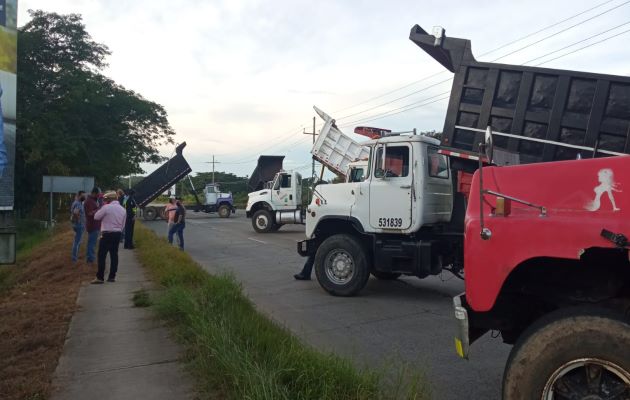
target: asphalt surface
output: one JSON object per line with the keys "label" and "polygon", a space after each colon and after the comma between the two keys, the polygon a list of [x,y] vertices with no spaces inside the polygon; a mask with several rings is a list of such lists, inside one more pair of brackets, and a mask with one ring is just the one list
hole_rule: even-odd
{"label": "asphalt surface", "polygon": [[[314,347],[350,358],[361,365],[394,366],[402,360],[416,370],[425,373],[431,385],[434,399],[499,399],[503,369],[511,347],[502,343],[501,339],[487,335],[473,344],[470,361],[459,360],[454,351],[454,334],[456,327],[454,320],[451,297],[464,291],[464,283],[447,272],[440,276],[421,280],[413,277],[403,277],[395,281],[380,281],[372,278],[358,297],[342,298],[330,296],[319,287],[313,273],[313,281],[294,281],[293,274],[299,272],[305,260],[296,253],[296,242],[304,238],[304,226],[285,225],[276,233],[256,234],[242,211],[230,218],[222,220],[215,215],[189,213],[184,233],[186,251],[208,271],[214,273],[229,271],[243,284],[244,290],[260,310],[288,328]],[[160,220],[145,223],[161,235],[166,236],[166,222]]]}

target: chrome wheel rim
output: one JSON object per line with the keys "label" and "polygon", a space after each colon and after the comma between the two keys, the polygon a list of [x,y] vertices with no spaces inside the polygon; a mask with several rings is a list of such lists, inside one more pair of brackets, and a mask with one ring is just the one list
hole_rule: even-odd
{"label": "chrome wheel rim", "polygon": [[569,362],[563,365],[554,372],[548,380],[543,391],[542,400],[615,400],[624,400],[630,397],[630,372],[612,362],[596,358],[581,358]]}
{"label": "chrome wheel rim", "polygon": [[340,285],[346,284],[353,279],[355,271],[355,265],[352,256],[346,251],[342,249],[336,249],[331,251],[326,258],[325,267],[325,272],[328,279],[335,284]]}
{"label": "chrome wheel rim", "polygon": [[259,215],[256,219],[256,224],[259,229],[266,229],[266,228],[268,225],[268,219],[266,215]]}

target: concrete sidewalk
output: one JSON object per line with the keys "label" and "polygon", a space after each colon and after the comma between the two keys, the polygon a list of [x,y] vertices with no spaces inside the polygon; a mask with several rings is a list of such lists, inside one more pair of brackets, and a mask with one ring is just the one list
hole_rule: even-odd
{"label": "concrete sidewalk", "polygon": [[67,400],[100,399],[104,400],[147,399],[191,399],[195,396],[191,380],[182,369],[181,358],[182,352],[169,335],[169,331],[156,320],[148,309],[134,307],[132,302],[133,292],[143,287],[148,288],[151,284],[147,279],[133,252],[120,248],[117,282],[100,285],[86,285],[81,288],[78,298],[79,309],[72,318],[63,351],[55,373],[53,400]]}

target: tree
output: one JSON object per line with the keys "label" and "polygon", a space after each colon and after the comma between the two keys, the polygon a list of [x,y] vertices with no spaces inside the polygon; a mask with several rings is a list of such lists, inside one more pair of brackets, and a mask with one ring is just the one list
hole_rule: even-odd
{"label": "tree", "polygon": [[142,172],[140,162],[162,162],[157,149],[160,144],[173,143],[174,132],[170,125],[164,108],[119,85],[101,73],[106,64],[106,57],[111,53],[106,46],[93,41],[82,22],[81,16],[76,14],[62,15],[40,11],[28,11],[33,19],[18,30],[18,113],[17,120],[18,138],[16,148],[16,205],[24,210],[33,205],[40,188],[42,175],[77,175],[94,176],[98,184],[107,187],[118,177]]}

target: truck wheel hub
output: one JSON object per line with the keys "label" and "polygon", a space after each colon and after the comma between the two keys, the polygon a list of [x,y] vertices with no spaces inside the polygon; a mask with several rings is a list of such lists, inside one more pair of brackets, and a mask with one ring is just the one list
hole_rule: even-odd
{"label": "truck wheel hub", "polygon": [[354,263],[349,253],[344,250],[338,249],[330,252],[326,260],[326,275],[329,280],[336,284],[345,284],[352,279],[354,272]]}
{"label": "truck wheel hub", "polygon": [[259,216],[256,221],[257,225],[261,228],[266,228],[268,224],[267,218],[263,216]]}
{"label": "truck wheel hub", "polygon": [[567,399],[586,400],[602,400],[625,399],[630,395],[630,372],[609,361],[592,358],[584,358],[568,362],[555,371],[545,385],[542,400],[563,400]]}

